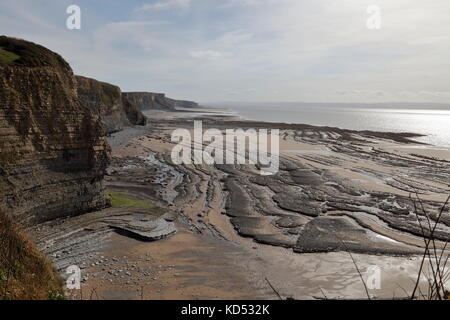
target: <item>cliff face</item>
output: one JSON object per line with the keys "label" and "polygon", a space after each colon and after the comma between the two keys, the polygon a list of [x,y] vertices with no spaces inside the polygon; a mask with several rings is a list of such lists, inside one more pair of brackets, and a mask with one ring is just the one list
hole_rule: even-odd
{"label": "cliff face", "polygon": [[169,98],[165,98],[165,94],[160,93],[140,92],[124,92],[123,94],[124,98],[128,100],[131,104],[143,111],[148,110],[153,110],[174,111],[175,109],[175,101]]}
{"label": "cliff face", "polygon": [[147,119],[136,105],[132,103],[122,94],[122,102],[123,108],[126,114],[128,119],[132,124],[136,125],[145,126],[147,123]]}
{"label": "cliff face", "polygon": [[17,57],[16,59],[0,63],[0,208],[15,215],[23,222],[42,221],[69,215],[75,215],[105,207],[108,203],[103,194],[102,180],[108,163],[109,149],[99,117],[78,100],[76,88],[76,81],[70,66],[58,55],[41,46],[21,40],[13,39],[1,36],[0,41],[0,49]]}
{"label": "cliff face", "polygon": [[99,115],[106,131],[108,134],[123,130],[124,126],[129,126],[130,124],[139,125],[146,125],[146,119],[142,114],[138,108],[133,105],[127,100],[122,98],[122,93],[119,87],[107,83],[84,77],[76,76],[78,92],[78,96],[81,102],[97,114]]}
{"label": "cliff face", "polygon": [[191,101],[181,100],[175,100],[175,105],[176,107],[191,108],[195,108],[199,107],[199,104],[195,102]]}

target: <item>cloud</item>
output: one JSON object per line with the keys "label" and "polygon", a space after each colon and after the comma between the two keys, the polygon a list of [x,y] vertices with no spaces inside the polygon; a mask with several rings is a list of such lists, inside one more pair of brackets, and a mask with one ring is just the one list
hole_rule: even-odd
{"label": "cloud", "polygon": [[82,30],[76,32],[68,31],[65,26],[67,0],[22,0],[18,2],[0,2],[0,29],[3,34],[24,38],[41,44],[59,53],[69,61],[75,72],[119,85],[125,90],[149,90],[165,92],[170,96],[207,101],[224,101],[233,92],[235,101],[296,101],[327,102],[392,101],[449,102],[450,38],[448,32],[450,25],[450,2],[446,0],[427,2],[420,0],[376,0],[382,10],[382,26],[380,30],[368,30],[366,26],[368,0],[331,1],[327,0],[151,0],[118,1],[107,10],[97,2],[86,0],[77,0],[82,10]]}
{"label": "cloud", "polygon": [[335,92],[341,95],[361,95],[371,96],[369,95],[378,96],[385,96],[389,95],[389,93],[385,91],[381,90],[360,90],[355,89],[351,90],[338,90]]}
{"label": "cloud", "polygon": [[[219,8],[241,7],[246,7],[250,6],[263,5],[273,0],[224,0],[222,4],[218,6],[220,7]],[[276,0],[279,1],[283,1],[281,0]]]}
{"label": "cloud", "polygon": [[217,44],[218,45],[227,47],[231,47],[239,45],[243,43],[247,43],[251,40],[254,35],[253,33],[246,32],[242,30],[231,30],[233,31],[226,32],[221,35],[215,40]]}
{"label": "cloud", "polygon": [[151,21],[122,21],[109,23],[102,26],[93,32],[94,42],[96,48],[113,49],[112,47],[117,46],[114,50],[110,50],[112,55],[122,49],[131,53],[130,46],[137,47],[147,52],[153,51],[162,46],[159,34],[160,27],[165,27],[170,23],[166,21],[160,21],[155,20]]}
{"label": "cloud", "polygon": [[144,4],[135,10],[139,12],[153,10],[165,10],[175,8],[186,8],[190,6],[191,4],[191,0],[163,0],[150,4]]}
{"label": "cloud", "polygon": [[438,97],[450,97],[450,91],[433,91],[435,92],[429,91],[421,91],[420,90],[419,95],[431,96]]}
{"label": "cloud", "polygon": [[224,55],[220,52],[212,50],[195,50],[197,51],[193,51],[189,52],[189,55],[194,58],[198,59],[215,60],[223,57]]}
{"label": "cloud", "polygon": [[242,96],[251,95],[257,93],[258,90],[254,88],[249,88],[247,89],[235,90],[231,90],[227,92],[228,95],[233,96]]}

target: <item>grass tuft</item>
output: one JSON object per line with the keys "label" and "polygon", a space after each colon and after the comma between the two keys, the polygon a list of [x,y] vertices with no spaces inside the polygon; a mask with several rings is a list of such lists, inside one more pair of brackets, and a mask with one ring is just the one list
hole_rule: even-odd
{"label": "grass tuft", "polygon": [[9,65],[21,57],[17,55],[0,47],[0,66],[4,67]]}
{"label": "grass tuft", "polygon": [[112,207],[115,208],[122,208],[124,207],[131,208],[154,209],[158,207],[150,201],[146,200],[140,200],[126,193],[122,192],[115,192],[109,191],[108,193],[107,191],[107,196],[111,201]]}
{"label": "grass tuft", "polygon": [[1,64],[5,63],[8,66],[35,67],[46,67],[48,66],[71,70],[67,62],[59,55],[42,46],[23,40],[4,36],[0,36],[0,48],[2,51],[3,60]]}
{"label": "grass tuft", "polygon": [[0,300],[46,300],[50,298],[56,298],[63,299],[63,282],[61,278],[53,267],[51,263],[19,229],[8,215],[0,211]]}

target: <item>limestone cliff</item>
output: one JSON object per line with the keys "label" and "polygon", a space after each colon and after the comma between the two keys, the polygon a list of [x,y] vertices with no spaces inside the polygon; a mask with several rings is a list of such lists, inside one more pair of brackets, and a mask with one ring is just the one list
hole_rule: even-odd
{"label": "limestone cliff", "polygon": [[122,96],[130,102],[133,105],[143,111],[148,110],[152,110],[175,111],[175,101],[166,97],[165,94],[160,93],[142,92],[124,92]]}
{"label": "limestone cliff", "polygon": [[127,99],[122,97],[122,93],[119,87],[111,84],[80,76],[76,76],[78,92],[78,96],[81,102],[100,116],[105,129],[108,134],[123,130],[124,127],[131,124],[136,125],[146,125],[146,119],[138,108],[131,104]]}
{"label": "limestone cliff", "polygon": [[76,80],[70,67],[59,55],[41,46],[26,41],[0,36],[0,49],[3,57],[8,56],[13,58],[0,60],[0,208],[15,215],[20,221],[28,223],[84,213],[105,207],[108,202],[104,197],[102,181],[109,157],[109,149],[99,117],[80,102],[77,96]]}

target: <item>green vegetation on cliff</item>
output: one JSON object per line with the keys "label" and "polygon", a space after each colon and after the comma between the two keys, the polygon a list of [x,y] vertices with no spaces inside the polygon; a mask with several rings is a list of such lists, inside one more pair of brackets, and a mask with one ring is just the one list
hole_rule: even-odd
{"label": "green vegetation on cliff", "polygon": [[13,222],[12,219],[2,212],[0,212],[0,300],[36,300],[59,299],[63,298],[62,280],[46,257],[40,253],[33,243],[23,234]]}
{"label": "green vegetation on cliff", "polygon": [[[6,65],[34,67],[45,66],[53,66],[64,67],[64,69],[71,69],[65,60],[61,56],[51,51],[44,47],[34,43],[19,39],[4,36],[0,36],[0,47],[7,56],[6,61],[10,61]],[[12,53],[16,57],[12,60],[10,60]],[[1,63],[2,66],[6,66]],[[2,55],[1,51],[0,55]]]}
{"label": "green vegetation on cliff", "polygon": [[9,65],[16,60],[20,58],[21,57],[0,47],[0,66],[7,66]]}
{"label": "green vegetation on cliff", "polygon": [[122,192],[115,192],[109,191],[111,192],[107,192],[107,196],[111,201],[112,207],[119,208],[124,208],[122,207],[131,208],[153,209],[157,207],[150,201],[146,200],[140,200],[126,193]]}

